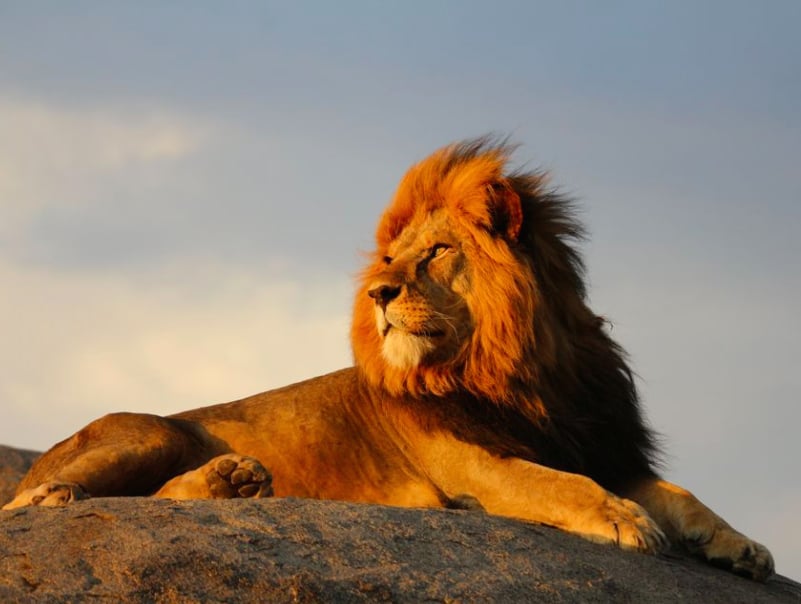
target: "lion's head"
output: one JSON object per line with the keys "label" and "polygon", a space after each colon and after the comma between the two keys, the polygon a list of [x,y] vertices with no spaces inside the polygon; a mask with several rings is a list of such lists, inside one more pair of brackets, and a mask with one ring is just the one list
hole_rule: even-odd
{"label": "lion's head", "polygon": [[598,320],[585,306],[580,260],[566,240],[580,236],[580,229],[571,218],[569,204],[545,188],[542,173],[505,171],[513,147],[501,142],[483,138],[444,147],[408,171],[379,223],[373,260],[363,273],[355,304],[352,338],[355,359],[372,385],[396,395],[443,395],[461,390],[500,404],[516,402],[522,392],[531,405],[531,394],[543,370],[559,362],[569,370],[572,354],[566,331],[598,328]]}

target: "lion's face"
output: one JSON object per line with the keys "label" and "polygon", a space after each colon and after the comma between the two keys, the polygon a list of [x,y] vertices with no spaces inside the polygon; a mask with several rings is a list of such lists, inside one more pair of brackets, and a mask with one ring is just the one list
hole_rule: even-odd
{"label": "lion's face", "polygon": [[467,300],[470,283],[467,258],[461,242],[447,213],[440,209],[418,224],[410,224],[386,249],[386,253],[381,260],[383,267],[374,274],[368,284],[367,294],[374,302],[375,326],[381,340],[381,355],[390,366],[400,370],[412,370],[422,364],[429,365],[451,361],[467,346],[473,326]]}
{"label": "lion's face", "polygon": [[355,301],[352,340],[355,360],[371,384],[395,395],[442,395],[461,390],[498,401],[507,400],[513,386],[530,378],[530,356],[534,348],[533,316],[538,295],[533,270],[527,256],[519,251],[518,238],[523,220],[520,196],[503,174],[506,148],[451,147],[444,148],[409,170],[379,224],[372,261],[363,273]]}

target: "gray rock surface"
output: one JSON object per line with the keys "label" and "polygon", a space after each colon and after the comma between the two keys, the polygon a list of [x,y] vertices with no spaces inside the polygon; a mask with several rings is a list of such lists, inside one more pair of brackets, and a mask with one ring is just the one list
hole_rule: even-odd
{"label": "gray rock surface", "polygon": [[592,544],[557,530],[468,511],[418,510],[324,501],[284,499],[175,502],[142,498],[84,500],[63,508],[27,508],[0,513],[0,602],[71,602],[102,599],[132,602],[577,602],[801,602],[801,586],[779,576],[762,585],[676,555],[648,556]]}

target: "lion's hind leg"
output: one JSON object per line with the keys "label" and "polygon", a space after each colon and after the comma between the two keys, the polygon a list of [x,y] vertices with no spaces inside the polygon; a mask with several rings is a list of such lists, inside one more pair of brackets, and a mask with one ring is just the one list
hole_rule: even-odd
{"label": "lion's hind leg", "polygon": [[640,503],[661,525],[672,541],[683,547],[692,554],[701,556],[712,564],[756,580],[765,581],[774,571],[773,558],[766,547],[748,538],[737,531],[685,489],[661,479],[655,478],[640,482],[629,496]]}
{"label": "lion's hind leg", "polygon": [[272,486],[272,477],[269,471],[263,467],[259,461],[251,457],[228,453],[214,458],[199,468],[189,471],[170,480],[153,496],[181,500],[189,499],[250,498],[270,497],[273,493]]}
{"label": "lion's hind leg", "polygon": [[225,443],[214,440],[198,423],[143,414],[117,413],[108,415],[93,422],[69,438],[57,444],[37,460],[18,486],[15,499],[3,508],[8,509],[30,505],[65,505],[80,498],[103,496],[151,495],[173,477],[203,464],[213,457],[229,449]]}
{"label": "lion's hind leg", "polygon": [[22,507],[35,505],[42,506],[62,506],[74,501],[85,499],[89,497],[80,485],[73,483],[66,483],[53,481],[41,484],[36,487],[24,490],[17,495],[13,500],[5,505],[0,509],[5,510],[10,510]]}

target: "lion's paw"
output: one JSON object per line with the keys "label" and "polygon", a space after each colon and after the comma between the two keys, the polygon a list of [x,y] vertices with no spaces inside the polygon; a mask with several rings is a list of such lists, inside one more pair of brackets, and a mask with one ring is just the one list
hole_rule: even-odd
{"label": "lion's paw", "polygon": [[31,489],[27,489],[18,495],[10,502],[2,507],[3,510],[9,510],[27,506],[62,506],[74,501],[88,498],[89,496],[80,485],[74,483],[62,482],[48,482]]}
{"label": "lion's paw", "polygon": [[686,545],[690,551],[701,555],[714,565],[755,580],[764,581],[774,573],[774,562],[772,556],[766,547],[746,537],[728,526],[719,526],[711,530],[705,531],[698,530],[684,536]]}
{"label": "lion's paw", "polygon": [[205,467],[205,475],[212,498],[255,498],[268,497],[273,494],[272,485],[272,477],[269,471],[255,458],[233,454],[227,454],[212,459]]}
{"label": "lion's paw", "polygon": [[586,538],[592,541],[604,543],[613,543],[626,550],[633,550],[649,553],[657,553],[666,549],[668,545],[668,539],[658,525],[641,506],[630,500],[621,498],[610,494],[604,501],[602,505],[594,510],[590,521],[578,531]]}

